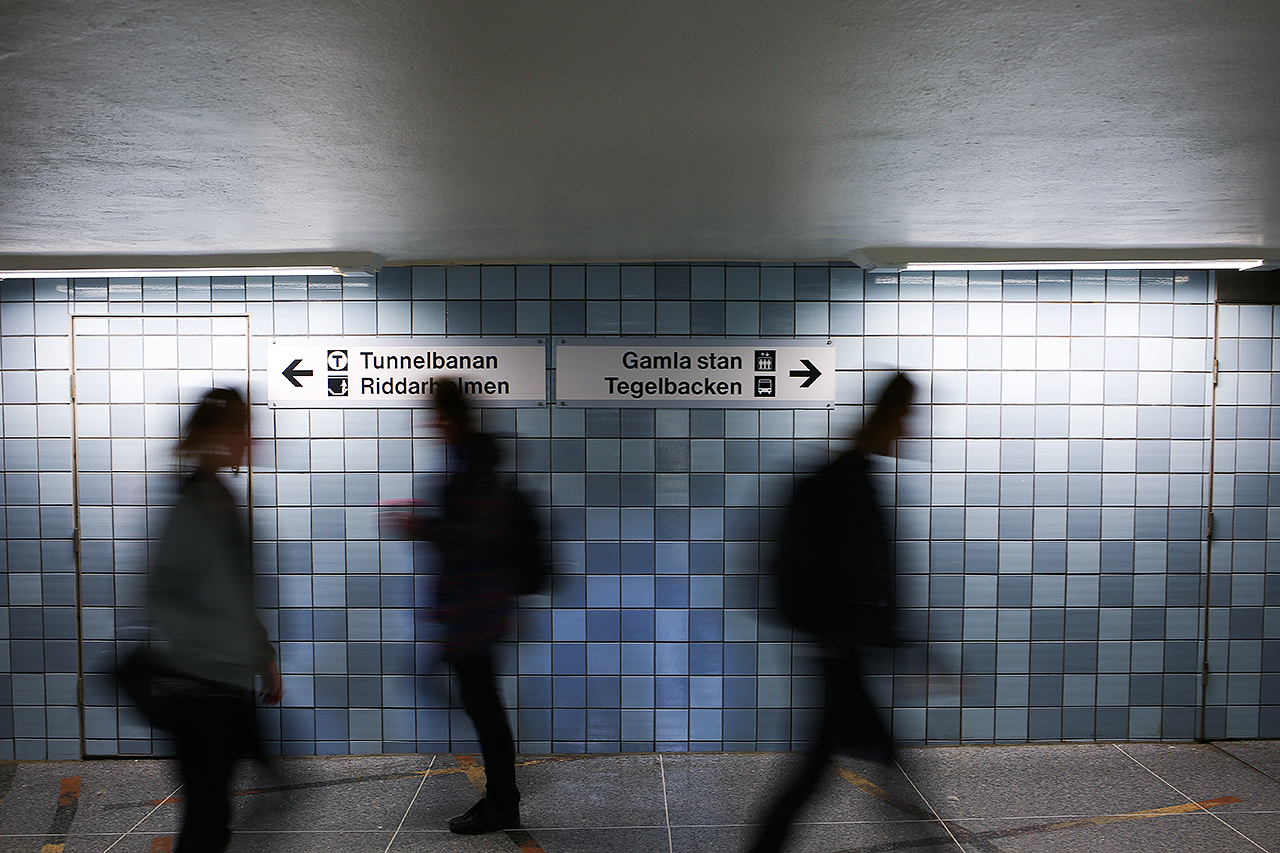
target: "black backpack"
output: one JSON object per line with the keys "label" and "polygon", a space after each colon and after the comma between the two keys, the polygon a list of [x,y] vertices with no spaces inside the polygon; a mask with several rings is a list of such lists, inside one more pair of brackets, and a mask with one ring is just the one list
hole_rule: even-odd
{"label": "black backpack", "polygon": [[552,571],[551,551],[538,514],[523,491],[513,482],[507,486],[507,498],[510,528],[510,560],[516,574],[516,593],[523,595],[541,594],[547,591]]}
{"label": "black backpack", "polygon": [[784,517],[784,522],[775,545],[770,566],[777,606],[784,621],[792,627],[813,634],[821,634],[826,627],[826,604],[819,572],[811,551],[816,536],[822,534],[815,523],[812,502],[808,499],[811,488],[808,481],[802,481],[799,485]]}
{"label": "black backpack", "polygon": [[852,637],[867,645],[893,645],[896,617],[893,562],[869,481],[863,479],[866,488],[850,488],[856,477],[866,478],[866,465],[851,457],[838,461],[799,482],[786,512],[770,566],[777,607],[783,620],[792,627],[828,641]]}

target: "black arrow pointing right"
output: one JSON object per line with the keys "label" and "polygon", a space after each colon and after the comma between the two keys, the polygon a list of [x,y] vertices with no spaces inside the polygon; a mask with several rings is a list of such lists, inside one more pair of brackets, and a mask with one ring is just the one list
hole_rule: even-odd
{"label": "black arrow pointing right", "polygon": [[821,371],[808,359],[801,359],[802,364],[809,368],[806,370],[791,370],[789,374],[792,377],[806,377],[805,381],[799,386],[802,388],[808,388],[818,378],[822,375]]}
{"label": "black arrow pointing right", "polygon": [[282,371],[282,375],[292,383],[296,387],[302,387],[302,383],[295,377],[304,376],[313,376],[313,371],[308,369],[304,370],[297,369],[301,361],[301,358],[295,358],[291,364]]}

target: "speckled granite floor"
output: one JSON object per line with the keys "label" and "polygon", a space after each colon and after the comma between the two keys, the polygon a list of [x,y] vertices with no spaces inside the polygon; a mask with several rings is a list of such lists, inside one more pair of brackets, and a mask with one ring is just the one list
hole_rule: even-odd
{"label": "speckled granite floor", "polygon": [[[1280,741],[1212,744],[1094,744],[904,749],[894,769],[841,758],[797,826],[789,850],[799,853],[843,853],[847,851],[1091,851],[1149,853],[1153,851],[1280,851]],[[311,853],[395,853],[399,851],[503,851],[507,853],[595,853],[599,851],[739,851],[795,756],[775,753],[663,754],[520,757],[519,781],[524,795],[521,830],[468,838],[449,834],[445,822],[471,805],[484,775],[471,756],[417,755],[281,759],[270,767],[246,764],[237,779],[234,851],[307,851]],[[166,853],[171,849],[182,798],[169,761],[147,760],[0,762],[0,850],[33,853]]]}

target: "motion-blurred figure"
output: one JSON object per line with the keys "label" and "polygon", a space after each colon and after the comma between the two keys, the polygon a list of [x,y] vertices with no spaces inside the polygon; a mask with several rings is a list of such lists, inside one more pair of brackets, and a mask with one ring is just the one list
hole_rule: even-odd
{"label": "motion-blurred figure", "polygon": [[151,567],[148,588],[148,606],[152,632],[152,657],[162,665],[164,677],[152,680],[151,695],[165,706],[167,726],[175,738],[186,803],[175,853],[201,853],[224,850],[229,842],[231,809],[228,788],[237,758],[257,748],[254,702],[255,679],[260,676],[262,701],[274,705],[282,699],[283,685],[274,650],[254,609],[250,546],[240,512],[218,471],[243,464],[250,441],[248,407],[235,390],[216,388],[206,392],[187,422],[177,449],[180,462],[192,468],[182,484]]}
{"label": "motion-blurred figure", "polygon": [[477,834],[518,827],[520,794],[515,780],[515,744],[496,679],[494,646],[508,634],[513,624],[514,598],[521,588],[516,518],[512,489],[499,470],[500,451],[494,439],[475,428],[472,407],[456,382],[438,380],[433,401],[435,425],[442,435],[448,452],[447,475],[436,511],[423,511],[404,516],[402,526],[411,536],[432,541],[440,555],[440,570],[437,578],[434,615],[441,629],[442,656],[452,667],[458,679],[463,707],[474,724],[483,758],[486,780],[486,795],[466,812],[448,821],[451,831],[462,834]]}
{"label": "motion-blurred figure", "polygon": [[891,455],[896,440],[904,434],[904,423],[916,390],[910,379],[900,372],[884,388],[873,411],[857,433],[853,447],[797,487],[781,531],[774,566],[780,611],[792,626],[812,635],[821,653],[826,698],[815,739],[800,768],[772,806],[750,849],[751,853],[780,852],[796,815],[813,793],[833,755],[839,752],[889,765],[893,760],[893,738],[869,696],[864,681],[864,648],[890,645],[896,640],[893,545],[869,473],[871,455]]}

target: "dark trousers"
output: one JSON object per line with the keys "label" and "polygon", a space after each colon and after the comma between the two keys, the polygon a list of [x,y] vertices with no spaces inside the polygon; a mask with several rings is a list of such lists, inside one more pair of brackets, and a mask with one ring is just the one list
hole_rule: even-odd
{"label": "dark trousers", "polygon": [[822,658],[826,699],[816,736],[798,771],[769,810],[767,817],[751,848],[751,853],[776,853],[782,849],[796,816],[813,794],[834,755],[840,752],[890,765],[892,761],[892,737],[866,689],[861,661],[856,653],[829,653]]}
{"label": "dark trousers", "polygon": [[254,709],[251,692],[238,693],[229,687],[226,693],[182,699],[173,729],[185,801],[182,825],[175,848],[175,853],[216,853],[225,849],[231,836],[229,787],[237,760],[253,747],[256,740]]}
{"label": "dark trousers", "polygon": [[450,661],[458,678],[462,703],[476,730],[485,767],[486,783],[486,797],[492,805],[502,807],[515,805],[521,798],[515,779],[515,743],[497,685],[492,650],[487,648],[477,653],[451,658]]}

